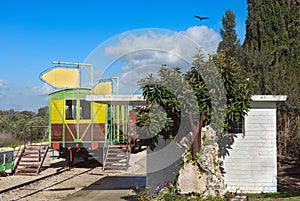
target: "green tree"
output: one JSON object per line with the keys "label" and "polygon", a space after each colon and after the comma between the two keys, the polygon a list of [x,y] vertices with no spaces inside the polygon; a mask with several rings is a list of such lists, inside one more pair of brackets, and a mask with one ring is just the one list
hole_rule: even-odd
{"label": "green tree", "polygon": [[[176,136],[184,136],[191,130],[188,120],[188,112],[205,112],[205,120],[204,125],[211,125],[217,132],[219,138],[219,142],[223,143],[224,137],[227,137],[226,132],[229,124],[233,124],[239,118],[245,115],[250,105],[250,91],[247,84],[236,83],[238,72],[237,64],[227,61],[227,58],[223,52],[216,57],[217,65],[217,69],[212,60],[206,61],[200,51],[195,55],[193,66],[187,73],[181,74],[179,68],[169,69],[164,66],[159,71],[159,79],[155,79],[150,75],[146,78],[141,80],[139,83],[143,91],[143,95],[147,103],[147,107],[140,112],[138,116],[138,124],[141,128],[138,133],[142,133],[142,144],[150,146],[151,149],[154,149],[158,141],[158,136],[161,135],[165,139],[172,139]],[[224,150],[232,145],[227,143],[220,151],[221,156],[228,153]],[[166,122],[162,129],[156,129],[162,122]],[[154,106],[153,112],[149,112],[153,106]],[[165,113],[165,117],[162,117],[162,113]],[[230,102],[230,106],[225,104]],[[231,94],[227,96],[226,92]],[[230,99],[227,103],[227,97]],[[234,65],[230,66],[226,63]],[[155,133],[158,130],[161,132]],[[231,137],[231,143],[233,138]]]}
{"label": "green tree", "polygon": [[[228,131],[234,127],[236,122],[241,120],[247,112],[250,105],[251,92],[249,79],[242,78],[241,68],[238,61],[238,56],[240,49],[240,44],[235,29],[235,14],[231,11],[227,9],[226,14],[223,18],[223,29],[221,29],[221,35],[223,39],[219,44],[217,55],[211,56],[208,61],[200,51],[194,56],[193,67],[186,73],[181,75],[179,68],[169,69],[163,66],[159,72],[160,79],[154,79],[150,74],[146,79],[142,79],[139,83],[143,91],[143,95],[147,101],[147,107],[140,112],[138,124],[142,129],[138,132],[144,134],[142,143],[148,145],[153,149],[158,141],[158,135],[162,135],[164,139],[171,139],[178,135],[189,132],[190,130],[187,116],[188,112],[204,112],[205,116],[204,125],[211,125],[217,132],[220,148],[220,156],[226,156],[228,150],[234,141],[234,135],[228,135]],[[163,129],[155,135],[159,124],[164,121],[164,119],[168,120]],[[185,102],[194,96],[197,98],[193,104],[192,101]],[[148,113],[152,107],[152,114]],[[163,110],[159,110],[160,106]]]}
{"label": "green tree", "polygon": [[283,1],[284,12],[284,16],[288,33],[289,41],[290,58],[289,61],[296,67],[298,72],[300,72],[300,39],[299,41],[300,35],[300,2],[296,0],[285,0],[287,1]]}
{"label": "green tree", "polygon": [[47,128],[43,126],[47,126],[48,122],[47,118],[46,118],[39,116],[35,116],[34,118],[30,119],[26,125],[28,129],[26,130],[29,132],[31,140],[41,140],[46,138],[47,136],[46,132]]}
{"label": "green tree", "polygon": [[[299,151],[298,144],[300,144],[299,137],[299,126],[300,92],[300,43],[299,39],[300,35],[300,5],[299,1],[293,0],[273,0],[269,1],[257,0],[248,0],[248,15],[246,23],[246,37],[242,49],[243,54],[241,54],[240,63],[243,69],[243,73],[252,80],[254,81],[253,90],[254,94],[271,94],[275,95],[282,94],[289,96],[286,102],[279,104],[278,121],[278,153],[291,154],[295,154],[287,149]],[[288,147],[285,152],[282,151],[282,147]],[[282,139],[286,139],[283,144]],[[294,142],[298,139],[298,143]]]}
{"label": "green tree", "polygon": [[31,133],[34,139],[42,138],[44,135],[44,128],[40,128],[32,129],[30,132],[30,126],[47,126],[48,122],[47,107],[44,107],[39,109],[39,114],[35,114],[34,112],[30,111],[20,111],[20,112],[12,110],[13,109],[6,111],[0,111],[0,134],[7,135],[12,137],[14,141],[21,141],[23,140],[19,137],[24,137],[19,135],[26,129],[27,135]]}
{"label": "green tree", "polygon": [[226,99],[227,113],[226,118],[228,126],[228,129],[233,130],[236,122],[240,121],[247,113],[250,106],[251,96],[252,92],[250,88],[251,87],[251,83],[249,79],[245,79],[241,75],[241,68],[238,61],[236,57],[226,56],[226,52],[220,52],[215,56],[214,61],[215,65],[217,66],[225,87],[226,91]]}
{"label": "green tree", "polygon": [[213,59],[215,64],[218,68],[219,72],[221,75],[225,88],[227,92],[226,95],[227,114],[228,128],[232,130],[235,126],[235,122],[241,121],[241,119],[245,114],[249,108],[251,91],[250,90],[251,84],[250,79],[244,76],[239,61],[239,57],[241,53],[241,46],[235,30],[236,23],[235,22],[235,14],[230,10],[226,10],[225,14],[226,15],[222,17],[223,27],[220,32],[222,37],[222,42],[221,40],[218,46],[217,55],[215,55]]}
{"label": "green tree", "polygon": [[236,25],[235,20],[235,14],[230,10],[226,10],[225,14],[226,15],[222,17],[222,21],[223,27],[220,31],[220,32],[222,39],[218,46],[217,51],[219,53],[222,51],[224,51],[226,56],[235,57],[237,57],[238,52],[240,48],[240,42],[238,38],[237,39],[237,34],[235,28]]}
{"label": "green tree", "polygon": [[248,15],[246,23],[246,37],[243,46],[243,58],[240,60],[245,74],[254,82],[253,92],[256,94],[287,94],[289,97],[286,107],[299,107],[299,76],[298,67],[296,65],[296,61],[300,57],[295,54],[298,48],[290,46],[295,44],[295,42],[291,42],[291,38],[294,38],[296,28],[291,28],[290,24],[294,24],[294,22],[286,22],[294,16],[290,11],[294,9],[287,7],[287,0],[274,0],[270,1],[256,0],[248,0]]}
{"label": "green tree", "polygon": [[38,114],[36,115],[46,118],[48,118],[48,106],[43,107],[38,109]]}
{"label": "green tree", "polygon": [[139,133],[142,144],[147,145],[152,149],[155,148],[158,141],[158,136],[161,136],[165,139],[173,139],[178,134],[186,134],[189,132],[187,120],[188,112],[197,110],[197,101],[195,98],[193,90],[189,85],[189,84],[181,73],[179,68],[170,69],[164,66],[158,71],[159,79],[155,79],[150,73],[146,78],[139,81],[139,85],[143,91],[143,95],[146,100],[147,104],[146,108],[144,108],[139,112],[138,119]]}

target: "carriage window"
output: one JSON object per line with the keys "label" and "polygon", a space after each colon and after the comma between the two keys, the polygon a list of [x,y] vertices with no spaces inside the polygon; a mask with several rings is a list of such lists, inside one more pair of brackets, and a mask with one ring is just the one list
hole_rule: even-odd
{"label": "carriage window", "polygon": [[87,101],[83,100],[80,100],[80,118],[83,119],[91,119],[91,103]]}
{"label": "carriage window", "polygon": [[76,100],[66,100],[66,119],[69,120],[76,119]]}

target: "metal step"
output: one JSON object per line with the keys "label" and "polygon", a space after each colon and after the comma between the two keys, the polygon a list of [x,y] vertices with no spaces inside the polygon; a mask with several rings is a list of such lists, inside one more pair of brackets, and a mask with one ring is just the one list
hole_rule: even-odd
{"label": "metal step", "polygon": [[110,165],[106,166],[105,170],[106,169],[107,170],[127,170],[127,169],[126,165],[123,166]]}
{"label": "metal step", "polygon": [[122,156],[126,155],[126,152],[124,151],[120,152],[120,151],[109,150],[108,154],[113,155],[117,155]]}
{"label": "metal step", "polygon": [[25,161],[25,163],[21,161],[19,164],[19,166],[27,166],[36,167],[34,166],[38,167],[39,165],[39,163],[26,163]]}
{"label": "metal step", "polygon": [[16,173],[36,173],[36,168],[20,168],[16,170]]}
{"label": "metal step", "polygon": [[37,163],[41,161],[38,160],[23,160],[25,159],[29,159],[27,158],[21,158],[23,159],[19,162],[26,163]]}
{"label": "metal step", "polygon": [[39,172],[48,151],[48,146],[44,145],[25,145],[22,150],[15,165],[14,170],[15,174],[30,175],[37,175]]}
{"label": "metal step", "polygon": [[112,153],[125,153],[128,151],[123,149],[118,149],[112,148],[114,149],[110,149],[109,152]]}
{"label": "metal step", "polygon": [[110,160],[106,161],[106,164],[112,164],[116,163],[121,164],[126,163],[126,159],[125,161],[123,160],[124,161],[116,160]]}
{"label": "metal step", "polygon": [[116,170],[127,170],[128,168],[129,161],[130,155],[130,147],[126,144],[112,144],[107,147],[107,151],[105,161],[104,159],[103,169]]}
{"label": "metal step", "polygon": [[121,157],[123,158],[109,157],[108,157],[107,156],[106,161],[111,161],[122,162],[124,159],[126,163],[126,158]]}

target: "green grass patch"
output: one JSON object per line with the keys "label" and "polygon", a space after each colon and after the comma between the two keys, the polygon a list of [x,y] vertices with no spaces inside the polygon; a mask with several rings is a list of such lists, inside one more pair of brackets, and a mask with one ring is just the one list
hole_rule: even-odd
{"label": "green grass patch", "polygon": [[300,201],[300,192],[275,192],[273,193],[269,193],[251,194],[246,194],[249,198],[249,200],[257,201],[261,200],[268,201],[274,200],[289,201]]}

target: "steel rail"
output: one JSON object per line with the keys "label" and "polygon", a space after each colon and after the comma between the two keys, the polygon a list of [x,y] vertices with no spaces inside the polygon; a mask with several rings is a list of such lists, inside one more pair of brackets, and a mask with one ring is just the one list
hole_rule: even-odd
{"label": "steel rail", "polygon": [[[71,170],[77,167],[78,165],[85,164],[85,162],[79,162],[75,164],[74,164],[68,168],[62,167],[58,169],[57,170],[57,171],[48,175],[46,175],[42,177],[37,178],[33,180],[28,181],[2,190],[0,190],[0,195],[7,192],[21,188],[46,179],[52,177],[59,175],[63,173]],[[39,190],[37,190],[24,196],[17,199],[17,200],[20,199],[33,195],[46,189],[61,183],[78,176],[82,174],[84,174],[96,168],[97,166],[95,167],[89,167],[89,169],[83,172],[73,175],[72,176],[65,179],[49,186],[47,186]]]}

